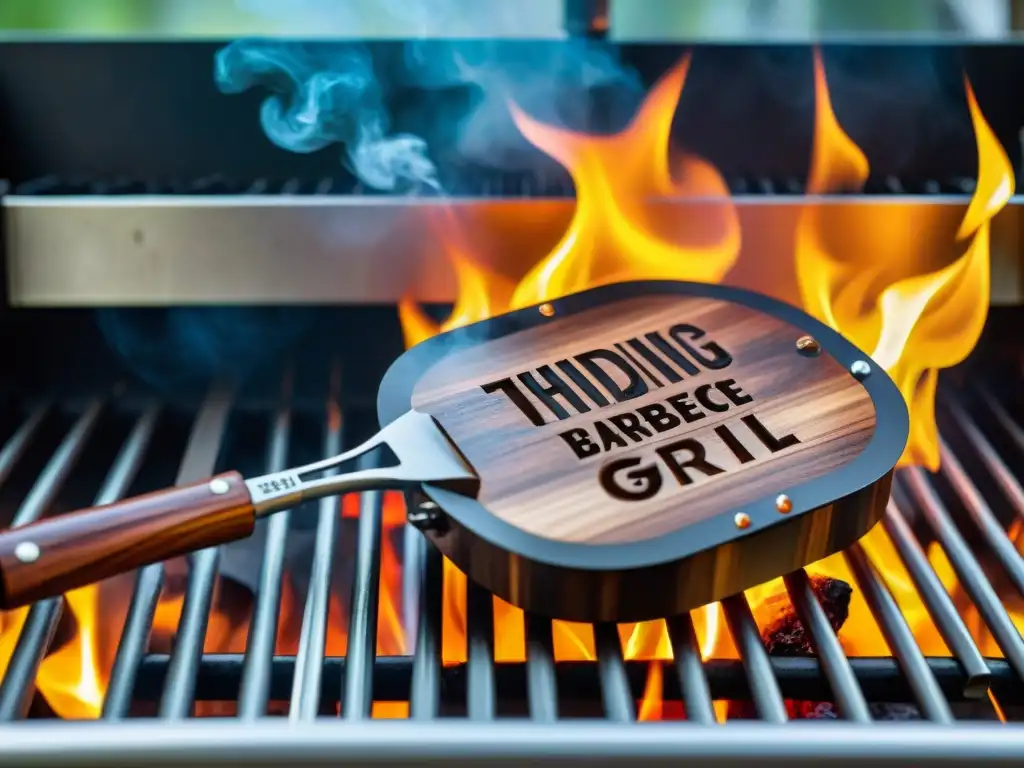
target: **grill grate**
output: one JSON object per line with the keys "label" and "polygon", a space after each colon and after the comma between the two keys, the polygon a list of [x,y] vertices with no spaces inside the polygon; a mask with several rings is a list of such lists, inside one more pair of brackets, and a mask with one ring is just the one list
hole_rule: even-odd
{"label": "grill grate", "polygon": [[[367,188],[348,177],[231,179],[217,174],[194,179],[143,180],[127,178],[103,179],[68,178],[52,175],[18,183],[10,190],[13,195],[54,197],[67,196],[104,196],[117,197],[147,195],[170,196],[261,196],[304,197],[330,195],[388,196],[394,193]],[[572,197],[575,193],[572,182],[565,170],[556,167],[532,171],[494,171],[475,169],[449,173],[442,181],[446,194],[457,197],[516,198]],[[969,196],[975,191],[976,179],[961,177],[942,179],[910,179],[888,176],[868,179],[863,193],[884,196],[917,195],[942,195]],[[749,196],[800,196],[806,193],[806,179],[795,177],[736,176],[727,180],[731,194]]]}
{"label": "grill grate", "polygon": [[[616,722],[634,722],[649,668],[648,662],[626,661],[616,626],[595,626],[596,663],[555,661],[551,620],[525,616],[526,662],[496,662],[491,595],[470,584],[467,597],[466,663],[442,664],[442,561],[413,529],[406,530],[406,597],[411,598],[409,656],[376,656],[384,498],[379,492],[360,496],[345,657],[325,657],[329,605],[342,528],[336,499],[317,502],[315,541],[296,657],[274,656],[291,521],[286,513],[268,521],[245,653],[212,655],[202,653],[222,559],[218,548],[193,555],[174,646],[169,654],[150,653],[149,640],[167,573],[162,564],[138,572],[101,714],[104,721],[135,719],[139,702],[155,704],[160,719],[185,720],[199,701],[235,701],[238,720],[251,721],[266,716],[273,702],[288,702],[288,718],[301,724],[335,712],[348,722],[370,719],[374,701],[408,701],[411,720],[506,721],[510,711],[540,722],[598,716]],[[1024,488],[1011,466],[1020,466],[1024,432],[1011,405],[974,384],[964,389],[941,388],[942,468],[936,476],[915,468],[900,471],[883,526],[952,657],[925,657],[886,583],[859,544],[844,556],[893,658],[848,658],[805,571],[786,576],[785,586],[817,656],[770,656],[745,596],[723,601],[724,618],[740,659],[702,661],[693,619],[682,615],[667,622],[674,661],[664,665],[664,700],[682,701],[691,722],[709,725],[716,721],[714,700],[749,701],[758,720],[777,725],[793,717],[786,700],[834,702],[839,718],[862,724],[887,717],[883,705],[901,703],[918,719],[965,728],[961,720],[1016,720],[1024,703],[1024,642],[1001,599],[1000,583],[1024,599],[1024,565],[1004,523],[1024,518]],[[25,524],[60,509],[70,481],[115,417],[124,421],[123,441],[108,463],[94,502],[107,503],[140,489],[145,465],[162,452],[162,420],[168,407],[122,391],[110,398],[74,403],[49,402],[25,408],[0,451],[0,490],[10,486],[56,413],[68,425],[27,491],[18,491],[13,525]],[[326,410],[303,414],[291,400],[293,372],[283,373],[281,406],[242,404],[226,386],[214,386],[193,415],[175,475],[177,483],[190,483],[216,472],[233,413],[261,419],[267,432],[265,471],[286,467],[297,440],[296,418],[310,415],[319,426],[323,455],[339,453],[354,418],[339,401],[338,370],[331,370]],[[32,716],[36,674],[58,632],[64,598],[34,604],[25,620],[0,687],[0,720],[10,722]],[[1004,658],[985,658],[962,615],[965,598],[973,604]],[[925,544],[938,542],[956,574],[959,593],[947,592],[925,554]],[[31,749],[54,756],[67,747],[43,739]],[[379,742],[382,755],[413,734]],[[199,724],[182,739],[205,744]],[[96,735],[96,755],[103,754],[105,736]]]}

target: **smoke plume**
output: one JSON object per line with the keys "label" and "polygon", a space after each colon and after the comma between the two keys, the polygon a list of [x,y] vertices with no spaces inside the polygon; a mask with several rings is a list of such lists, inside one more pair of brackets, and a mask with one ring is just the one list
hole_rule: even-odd
{"label": "smoke plume", "polygon": [[[440,190],[438,159],[505,169],[523,169],[538,157],[516,130],[508,110],[509,99],[544,120],[586,128],[594,91],[604,91],[603,108],[628,115],[643,91],[640,81],[607,47],[584,40],[559,40],[555,45],[536,38],[561,37],[560,4],[549,0],[520,0],[515,3],[468,0],[348,0],[238,0],[241,8],[267,17],[284,32],[315,29],[324,40],[303,43],[269,39],[236,41],[217,53],[214,80],[224,93],[238,93],[258,86],[269,91],[259,113],[267,138],[282,148],[305,154],[336,144],[342,148],[344,164],[367,186],[384,191]],[[428,99],[419,109],[401,97],[412,89],[436,93],[467,89],[472,98],[454,103]],[[369,46],[352,38],[385,28],[407,36],[395,61],[393,46]],[[402,129],[396,128],[396,112],[401,111]],[[476,35],[476,39],[458,39],[459,35]]]}

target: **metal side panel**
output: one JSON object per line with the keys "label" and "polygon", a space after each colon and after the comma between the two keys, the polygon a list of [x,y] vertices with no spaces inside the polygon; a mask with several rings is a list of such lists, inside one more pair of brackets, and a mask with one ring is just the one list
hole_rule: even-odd
{"label": "metal side panel", "polygon": [[[450,302],[457,287],[446,253],[459,249],[496,272],[515,278],[556,245],[575,211],[573,199],[395,199],[348,196],[11,196],[1,200],[10,304],[15,307],[140,306],[203,304],[392,303],[407,295],[424,302]],[[826,198],[831,244],[856,241],[887,263],[902,258],[924,270],[958,256],[955,234],[968,198],[939,196],[871,197]],[[792,264],[796,226],[807,200],[800,197],[749,196],[733,198],[742,234],[742,252],[728,282],[790,298],[797,296],[795,278],[779,264]],[[1019,243],[1019,198],[992,223],[992,304],[1016,304],[1023,295]],[[695,234],[706,243],[715,233],[698,231],[721,219],[722,201],[654,201],[647,210],[687,241]]]}

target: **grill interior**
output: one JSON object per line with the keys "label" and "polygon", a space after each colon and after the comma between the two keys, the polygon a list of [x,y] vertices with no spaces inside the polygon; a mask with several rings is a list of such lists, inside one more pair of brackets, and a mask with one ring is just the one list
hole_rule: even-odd
{"label": "grill interior", "polygon": [[[379,493],[365,493],[344,517],[335,498],[264,521],[253,542],[196,553],[189,561],[139,571],[123,603],[116,652],[101,715],[108,720],[210,716],[249,718],[271,715],[306,721],[322,716],[499,719],[633,721],[649,684],[650,663],[626,658],[616,627],[594,627],[596,662],[555,659],[551,620],[526,615],[522,627],[525,662],[496,661],[492,597],[471,585],[466,599],[465,662],[442,664],[442,561],[413,528],[395,524],[395,506]],[[1010,309],[993,311],[985,341],[966,364],[943,375],[939,405],[944,465],[936,476],[917,469],[902,470],[883,525],[952,656],[924,657],[891,592],[858,545],[844,555],[892,657],[848,658],[833,628],[835,606],[802,571],[787,577],[786,588],[806,635],[799,641],[766,637],[742,595],[724,601],[724,619],[740,658],[702,661],[693,622],[687,615],[667,622],[674,660],[663,665],[660,719],[715,723],[714,701],[728,701],[729,722],[754,719],[776,724],[792,719],[1013,721],[1024,715],[1024,643],[1009,614],[1024,605],[1024,564],[1015,543],[1024,503],[1018,467],[1024,450],[1024,415],[1019,398],[1021,357],[998,340],[1020,315]],[[255,474],[329,454],[366,437],[375,425],[371,394],[377,371],[342,345],[311,344],[317,353],[264,362],[268,372],[237,388],[222,380],[177,389],[173,397],[100,360],[110,379],[87,381],[75,376],[10,397],[3,413],[4,442],[0,454],[0,505],[6,522],[18,525],[95,501],[104,502],[170,484],[192,482],[228,467]],[[0,687],[0,716],[6,721],[54,716],[32,683],[43,659],[69,638],[69,611],[63,599],[38,603],[28,612]],[[290,608],[298,632],[283,653],[279,632],[284,616],[282,578],[296,563],[287,550],[296,540],[306,540],[308,571],[298,604]],[[211,607],[248,630],[238,652],[204,654],[204,640],[212,632]],[[382,612],[382,537],[389,537],[403,564],[395,616]],[[157,641],[153,627],[162,591],[184,598],[172,637]],[[923,552],[937,541],[956,573],[957,588],[947,592]],[[378,653],[379,628],[399,622],[406,632],[387,653]],[[329,653],[330,626],[339,622],[348,631],[345,654]],[[376,356],[382,362],[400,350],[395,338]],[[375,343],[390,335],[381,325]]]}
{"label": "grill interior", "polygon": [[[721,630],[736,646],[736,658],[702,658],[699,612],[666,621],[671,661],[651,663],[630,649],[614,626],[592,627],[594,659],[565,660],[557,625],[541,617],[496,615],[491,595],[471,585],[453,596],[441,558],[405,520],[402,498],[377,492],[314,503],[262,522],[253,539],[186,557],[101,585],[105,639],[96,650],[106,691],[62,689],[63,707],[53,702],[52,660],[71,649],[81,608],[76,595],[37,604],[20,616],[0,615],[0,765],[37,761],[52,764],[403,764],[585,760],[629,765],[646,758],[743,765],[773,759],[780,765],[918,763],[926,757],[1020,764],[1024,729],[1000,727],[1024,719],[1024,561],[1019,536],[1024,520],[1024,364],[1019,339],[1019,199],[993,225],[992,282],[1014,306],[991,308],[985,337],[965,364],[942,373],[937,415],[943,442],[941,471],[901,470],[882,527],[948,655],[925,653],[898,602],[892,572],[880,573],[863,545],[842,555],[853,577],[848,585],[799,572],[786,576],[787,621],[768,626],[744,595],[723,602]],[[5,108],[0,127],[5,262],[11,306],[0,306],[0,335],[9,363],[0,376],[0,525],[15,525],[236,468],[248,476],[319,458],[360,442],[376,428],[375,385],[403,346],[393,307],[297,307],[295,302],[392,303],[413,283],[427,302],[451,299],[434,261],[411,259],[417,248],[442,254],[416,225],[390,244],[386,263],[377,242],[339,249],[331,225],[356,234],[405,210],[346,175],[335,148],[299,156],[268,143],[257,119],[262,93],[226,98],[211,83],[210,62],[223,40],[191,43],[5,43],[0,68]],[[1016,45],[835,44],[825,46],[825,57],[846,75],[833,83],[836,111],[878,174],[851,205],[890,204],[909,216],[946,205],[951,222],[975,187],[975,151],[961,86],[967,72],[992,127],[1020,174],[1021,101],[1004,98],[1022,61]],[[678,144],[714,161],[748,219],[755,209],[769,235],[805,189],[813,110],[810,101],[810,47],[700,45],[680,109]],[[572,180],[538,156],[528,172],[488,171],[464,165],[451,137],[431,137],[446,194],[487,211],[541,197],[571,207]],[[618,51],[647,84],[680,57],[679,45],[622,45]],[[848,655],[850,589],[891,654]],[[68,698],[88,699],[101,723],[63,725],[57,718]],[[427,115],[466,95],[441,90],[420,94]],[[369,46],[382,61],[401,53],[401,40]],[[303,267],[282,275],[282,242]],[[542,53],[559,42],[529,42],[512,47]],[[638,718],[690,723],[637,728]],[[119,72],[119,98],[110,100],[109,72]],[[769,242],[755,227],[743,227],[745,240]],[[394,128],[419,128],[414,110]],[[608,115],[590,114],[589,128],[604,128]],[[885,78],[897,93],[862,86]],[[452,599],[465,605],[465,619],[452,618]]]}

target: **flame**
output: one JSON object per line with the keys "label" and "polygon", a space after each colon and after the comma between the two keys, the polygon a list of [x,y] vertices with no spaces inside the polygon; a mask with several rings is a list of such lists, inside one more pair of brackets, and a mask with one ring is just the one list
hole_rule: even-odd
{"label": "flame", "polygon": [[[597,137],[543,124],[511,104],[513,118],[525,137],[568,169],[576,185],[576,210],[561,241],[518,281],[486,265],[461,241],[447,211],[441,222],[459,290],[453,313],[437,324],[411,300],[401,302],[400,317],[408,346],[436,333],[589,287],[627,279],[679,279],[714,282],[727,279],[740,257],[740,224],[720,174],[705,161],[687,154],[674,163],[669,154],[669,132],[690,65],[687,57],[660,80],[624,131]],[[902,461],[934,468],[939,463],[933,404],[937,370],[962,361],[977,341],[988,309],[990,221],[1014,193],[1013,168],[983,116],[967,80],[964,87],[978,147],[978,184],[957,231],[949,235],[956,257],[930,266],[913,223],[873,206],[846,206],[817,197],[802,209],[795,234],[794,268],[804,308],[867,350],[895,378],[911,410],[911,439]],[[55,712],[64,718],[92,718],[99,714],[121,625],[101,585],[69,592],[57,642],[38,670],[36,687]],[[813,195],[861,189],[870,169],[866,157],[841,127],[832,108],[822,58],[814,55],[816,115],[808,188]],[[405,524],[404,501],[399,493],[384,495],[377,654],[402,655],[411,649],[402,624],[401,560],[395,536]],[[925,655],[949,655],[883,527],[876,527],[861,544],[892,593]],[[838,636],[849,656],[891,655],[841,554],[809,566],[808,573],[844,580],[854,587],[848,617]],[[443,570],[442,658],[447,665],[466,659],[466,577],[447,560]],[[205,653],[242,653],[245,648],[250,617],[218,583],[204,645]],[[662,662],[673,657],[664,621],[619,626],[624,653],[628,659]],[[495,654],[498,661],[520,661],[526,655],[523,611],[494,598]],[[691,612],[703,659],[738,657],[718,603]],[[552,623],[555,660],[593,660],[596,654],[592,626],[558,621]],[[791,606],[781,578],[747,591],[746,596],[762,631]],[[168,587],[155,613],[152,647],[167,652],[177,629],[183,602],[182,591]],[[295,653],[302,610],[287,578],[283,587],[276,653]],[[663,664],[652,662],[637,715],[643,720],[673,718],[678,714],[663,698]],[[326,655],[341,656],[348,650],[347,596],[331,594]],[[0,673],[5,671],[28,614],[24,609],[0,614]],[[1002,655],[972,607],[966,607],[964,618],[986,656]],[[925,552],[944,587],[956,590],[955,574],[941,549],[935,544]],[[408,702],[376,701],[373,717],[408,717]],[[359,517],[358,498],[349,495],[339,506],[342,520]],[[1007,606],[1018,628],[1024,630],[1024,606]],[[225,714],[214,702],[197,707],[197,714]],[[714,702],[719,721],[727,718],[728,702]],[[130,579],[112,590],[124,604]],[[666,198],[686,198],[687,205],[658,206]],[[1011,538],[1024,551],[1019,527]]]}
{"label": "flame", "polygon": [[[800,212],[794,237],[794,270],[804,308],[866,350],[891,374],[909,404],[912,423],[911,438],[902,462],[937,466],[938,442],[934,419],[934,398],[937,370],[962,361],[976,343],[988,308],[989,223],[1014,192],[1013,172],[1004,151],[985,121],[968,82],[965,86],[979,154],[978,184],[958,231],[948,238],[957,255],[942,265],[929,265],[917,227],[896,207],[848,205],[821,197],[837,191],[861,191],[871,169],[866,156],[841,127],[832,107],[823,60],[816,50],[814,60],[816,109],[808,188],[813,200]],[[408,344],[508,310],[543,302],[571,292],[626,279],[680,279],[714,282],[725,280],[739,257],[741,240],[738,218],[719,173],[702,159],[684,156],[674,172],[668,153],[670,127],[689,66],[688,57],[659,81],[626,129],[611,136],[586,135],[540,123],[512,104],[513,118],[524,137],[568,169],[576,186],[576,210],[561,240],[513,286],[476,259],[459,235],[458,221],[443,232],[459,288],[454,312],[442,323],[433,322],[411,301],[402,302],[400,316]],[[877,527],[861,542],[866,554],[890,590],[926,655],[950,656],[883,526]],[[892,655],[841,553],[808,567],[809,574],[843,580],[854,588],[848,617],[839,634],[849,656]],[[466,578],[451,562],[444,562],[442,655],[448,664],[465,661]],[[666,661],[673,657],[664,621],[619,626],[627,659]],[[692,612],[702,658],[739,658],[717,602]],[[525,659],[523,612],[495,597],[495,656],[500,662]],[[781,578],[746,591],[757,625],[764,631],[784,612],[793,610]],[[553,623],[556,660],[584,660],[596,657],[592,627],[557,621]],[[638,710],[641,720],[667,717],[661,664],[653,663]],[[955,573],[940,547],[932,544],[925,553],[945,588],[956,589]],[[687,206],[674,206],[675,230],[659,219],[656,199],[688,197]],[[714,702],[719,721],[726,720],[728,703]],[[990,641],[985,650],[1001,655]]]}
{"label": "flame", "polygon": [[102,679],[99,669],[97,644],[99,639],[98,586],[93,585],[67,593],[66,598],[67,608],[75,618],[76,630],[70,642],[44,659],[40,665],[37,675],[37,685],[56,714],[64,719],[96,719],[100,713],[106,688],[106,680]]}
{"label": "flame", "polygon": [[[612,136],[586,135],[542,124],[512,104],[512,114],[518,128],[529,141],[568,169],[576,187],[576,209],[572,220],[560,243],[528,273],[515,289],[510,308],[526,307],[587,288],[630,279],[673,279],[706,282],[720,282],[734,264],[741,248],[738,215],[729,201],[729,189],[715,168],[698,157],[684,154],[675,175],[669,158],[670,135],[677,104],[686,81],[690,60],[688,56],[656,83],[628,127]],[[671,227],[659,219],[649,201],[675,197],[700,198],[683,222],[676,210]]]}
{"label": "flame", "polygon": [[637,719],[642,722],[663,719],[663,668],[661,662],[653,661],[649,663],[647,679],[642,699],[637,714]]}
{"label": "flame", "polygon": [[[939,466],[938,435],[933,412],[938,370],[961,363],[978,341],[988,312],[990,286],[989,247],[991,218],[1008,202],[1014,191],[1014,172],[1005,152],[983,117],[968,80],[964,82],[978,150],[978,184],[955,238],[962,253],[950,263],[922,273],[912,269],[924,259],[916,232],[890,217],[869,222],[849,216],[843,207],[819,200],[804,209],[797,228],[795,267],[805,309],[864,349],[893,377],[907,401],[911,418],[910,439],[900,463],[924,465],[934,472]],[[814,140],[808,188],[812,194],[861,190],[870,170],[866,157],[841,128],[832,109],[820,52],[814,58],[816,103]]]}

